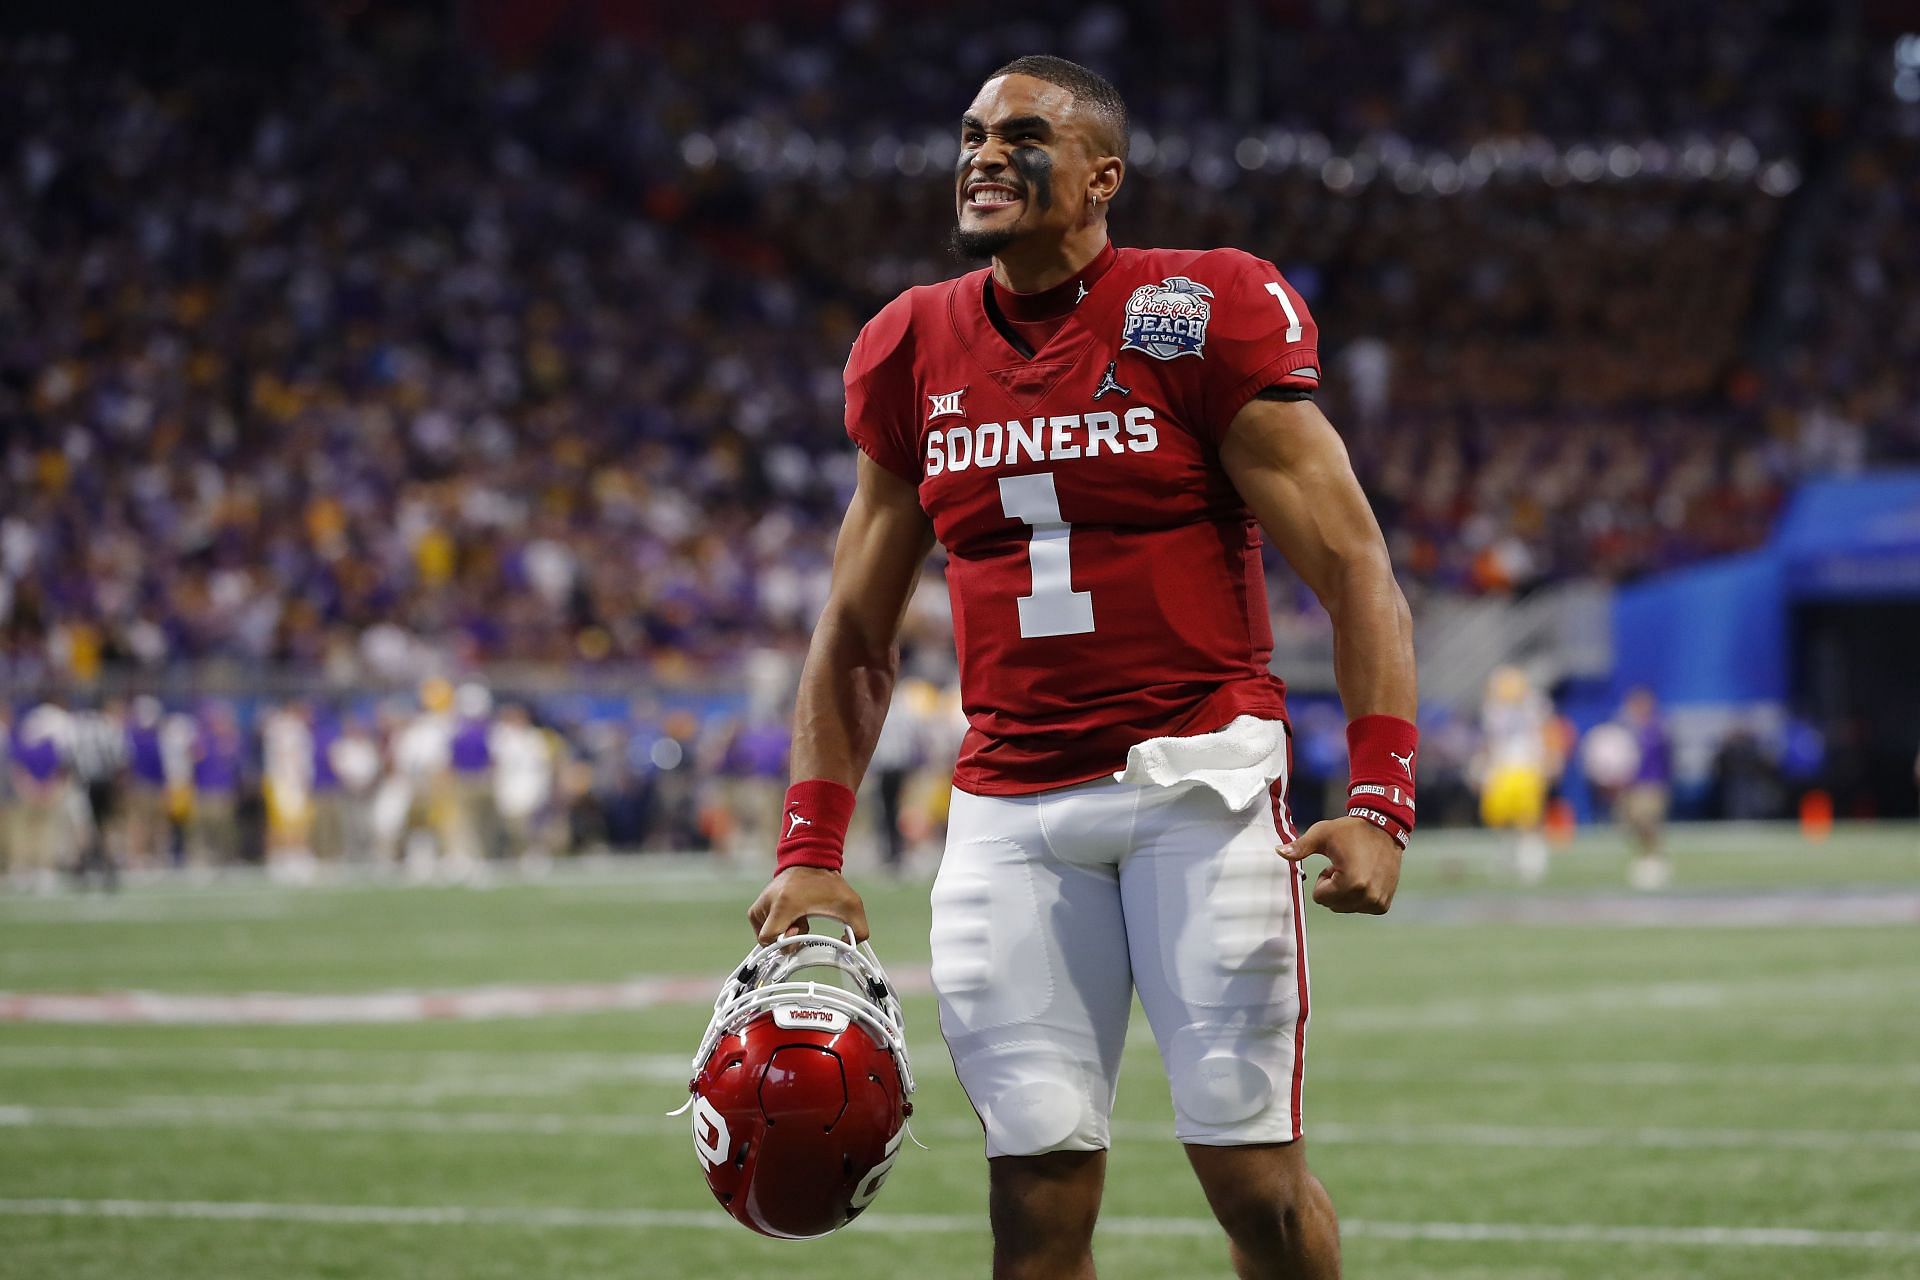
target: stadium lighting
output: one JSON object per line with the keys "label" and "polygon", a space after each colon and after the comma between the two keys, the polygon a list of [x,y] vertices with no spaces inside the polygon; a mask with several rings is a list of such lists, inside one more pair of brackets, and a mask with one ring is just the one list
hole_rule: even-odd
{"label": "stadium lighting", "polygon": [[1782,160],[1769,163],[1760,174],[1759,183],[1760,189],[1769,196],[1784,197],[1799,187],[1801,177],[1798,167],[1789,161]]}
{"label": "stadium lighting", "polygon": [[1892,82],[1893,93],[1901,101],[1907,103],[1920,103],[1920,33],[1909,33],[1898,38],[1894,45],[1894,62],[1895,70]]}
{"label": "stadium lighting", "polygon": [[714,164],[718,155],[717,149],[711,138],[703,133],[693,133],[684,138],[681,145],[681,156],[688,167],[695,170],[705,170]]}
{"label": "stadium lighting", "polygon": [[[1300,171],[1340,194],[1362,189],[1383,174],[1403,194],[1457,195],[1484,187],[1495,174],[1553,186],[1660,179],[1694,182],[1750,182],[1768,196],[1783,196],[1798,188],[1802,176],[1792,159],[1764,157],[1753,139],[1736,133],[1714,141],[1696,134],[1670,143],[1655,139],[1574,141],[1561,147],[1538,135],[1485,138],[1460,152],[1417,152],[1407,139],[1391,133],[1371,135],[1343,152],[1325,134],[1274,128],[1227,141],[1136,131],[1131,142],[1133,167],[1150,174],[1180,173],[1211,189],[1233,187],[1240,174]],[[857,178],[888,170],[917,178],[933,171],[935,157],[951,154],[945,133],[929,133],[916,140],[885,134],[852,148],[799,131],[783,132],[777,141],[757,122],[740,120],[712,134],[694,131],[680,140],[680,158],[689,171],[703,172],[721,164],[771,178],[831,177],[845,170]],[[1913,36],[1901,55],[1917,64],[1901,67],[1895,89],[1905,100],[1920,101],[1920,36]]]}

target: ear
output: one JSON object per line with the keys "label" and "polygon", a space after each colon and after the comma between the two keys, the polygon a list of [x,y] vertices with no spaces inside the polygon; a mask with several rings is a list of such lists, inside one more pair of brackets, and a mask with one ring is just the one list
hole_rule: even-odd
{"label": "ear", "polygon": [[1089,209],[1096,213],[1111,202],[1120,187],[1124,177],[1125,162],[1115,155],[1094,158],[1087,196]]}

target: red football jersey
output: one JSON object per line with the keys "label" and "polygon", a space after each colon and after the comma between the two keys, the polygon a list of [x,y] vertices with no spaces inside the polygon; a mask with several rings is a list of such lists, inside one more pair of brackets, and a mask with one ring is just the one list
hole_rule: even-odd
{"label": "red football jersey", "polygon": [[1236,250],[1121,250],[1046,344],[1027,359],[1001,335],[986,311],[987,270],[906,291],[865,326],[854,346],[845,376],[848,433],[872,459],[913,483],[946,553],[963,704],[970,725],[954,777],[960,789],[981,794],[1025,794],[1086,781],[1123,768],[1129,747],[1152,737],[1212,732],[1241,715],[1284,716],[1284,685],[1268,671],[1272,642],[1257,525],[1219,465],[1217,448],[1234,415],[1264,387],[1318,385],[1317,330],[1300,297],[1271,264]]}

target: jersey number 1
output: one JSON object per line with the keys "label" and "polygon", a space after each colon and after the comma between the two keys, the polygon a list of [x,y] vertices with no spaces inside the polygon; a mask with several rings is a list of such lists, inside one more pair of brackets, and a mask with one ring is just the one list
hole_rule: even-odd
{"label": "jersey number 1", "polygon": [[1030,594],[1016,598],[1021,637],[1030,638],[1088,633],[1095,629],[1091,593],[1072,589],[1070,550],[1071,527],[1061,517],[1054,477],[1050,472],[1000,478],[999,483],[1004,515],[1030,525],[1029,558],[1032,582]]}
{"label": "jersey number 1", "polygon": [[1289,322],[1282,341],[1295,342],[1302,338],[1303,328],[1297,312],[1282,286],[1277,282],[1267,282],[1265,287],[1279,302]]}

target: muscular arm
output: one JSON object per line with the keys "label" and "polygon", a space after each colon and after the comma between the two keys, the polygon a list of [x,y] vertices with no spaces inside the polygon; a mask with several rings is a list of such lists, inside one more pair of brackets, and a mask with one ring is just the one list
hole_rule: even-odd
{"label": "muscular arm", "polygon": [[857,484],[836,541],[829,599],[815,628],[800,680],[794,720],[792,775],[795,780],[823,778],[857,788],[866,770],[889,705],[899,663],[897,636],[914,584],[933,543],[932,528],[911,485],[861,453],[858,459]]}
{"label": "muscular arm", "polygon": [[[813,633],[796,700],[791,766],[794,780],[825,779],[857,789],[868,765],[889,706],[899,664],[897,636],[914,584],[933,542],[933,532],[912,485],[863,454],[859,455],[856,488],[837,537],[829,598]],[[805,925],[814,912],[846,921],[863,941],[869,931],[860,898],[837,871],[792,866],[776,876],[749,909],[749,919],[763,943]]]}
{"label": "muscular arm", "polygon": [[1334,622],[1336,681],[1349,719],[1377,713],[1413,720],[1417,706],[1411,616],[1393,573],[1384,538],[1354,474],[1342,440],[1312,401],[1283,402],[1255,399],[1235,416],[1220,450],[1222,466],[1272,542],[1314,592]]}
{"label": "muscular arm", "polygon": [[[1336,682],[1349,719],[1378,714],[1413,720],[1417,702],[1411,616],[1394,576],[1384,539],[1355,476],[1342,441],[1312,401],[1253,400],[1235,415],[1220,449],[1221,464],[1266,533],[1327,609],[1334,627]],[[1314,899],[1335,911],[1381,913],[1389,907],[1399,878],[1400,850],[1390,836],[1362,819],[1342,817],[1317,824],[1281,852],[1295,862],[1319,852],[1331,860],[1314,885]]]}

